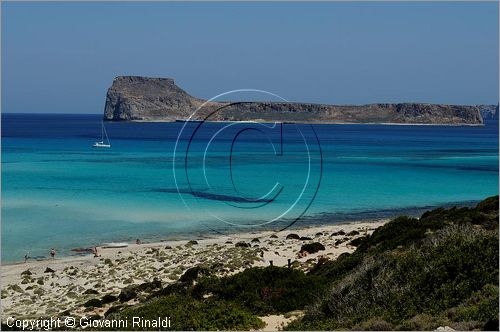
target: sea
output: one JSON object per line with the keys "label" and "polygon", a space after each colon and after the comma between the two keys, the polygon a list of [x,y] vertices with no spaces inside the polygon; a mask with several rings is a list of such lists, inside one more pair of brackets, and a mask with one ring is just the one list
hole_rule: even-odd
{"label": "sea", "polygon": [[468,206],[499,192],[498,121],[487,121],[484,126],[332,124],[171,122],[103,122],[111,148],[94,148],[93,143],[106,139],[102,129],[102,114],[2,114],[1,171],[1,263],[21,261],[26,254],[37,259],[46,258],[53,247],[60,256],[78,254],[72,249],[92,247],[108,242],[163,241],[209,237],[221,234],[244,237],[265,229],[285,233],[294,228],[362,220],[374,220],[402,215],[418,216],[425,210],[441,206]]}

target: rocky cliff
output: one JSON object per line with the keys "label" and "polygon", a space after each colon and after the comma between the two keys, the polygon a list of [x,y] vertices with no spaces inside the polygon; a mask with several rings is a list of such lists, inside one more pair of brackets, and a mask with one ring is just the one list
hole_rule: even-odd
{"label": "rocky cliff", "polygon": [[[472,106],[406,103],[394,104],[342,105],[331,105],[304,103],[265,102],[215,102],[209,103],[202,108],[192,120],[226,121],[233,121],[252,120],[269,122],[273,121],[315,123],[382,123],[415,124],[482,124],[482,118],[478,107]],[[108,89],[104,113],[104,119],[114,121],[172,121],[186,119],[205,101],[191,96],[175,84],[173,79],[167,78],[150,78],[134,76],[121,76],[114,79],[112,86]]]}
{"label": "rocky cliff", "polygon": [[498,105],[477,105],[478,109],[479,109],[482,116],[483,120],[491,120],[498,119]]}

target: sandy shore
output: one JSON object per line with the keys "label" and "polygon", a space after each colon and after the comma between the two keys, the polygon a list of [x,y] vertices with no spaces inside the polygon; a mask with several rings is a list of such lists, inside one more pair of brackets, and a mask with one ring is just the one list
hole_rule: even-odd
{"label": "sandy shore", "polygon": [[[236,236],[223,236],[207,239],[196,240],[197,244],[188,244],[187,240],[152,243],[138,245],[132,244],[125,248],[98,248],[99,259],[91,255],[76,257],[69,257],[7,265],[2,265],[1,278],[2,288],[1,292],[3,317],[30,318],[70,314],[75,316],[80,315],[103,314],[113,303],[94,309],[85,308],[83,304],[93,298],[101,298],[107,294],[118,296],[124,287],[151,281],[155,278],[161,280],[163,286],[176,281],[188,268],[199,265],[212,266],[219,266],[218,275],[232,274],[252,266],[268,266],[271,260],[274,266],[287,266],[289,258],[293,263],[292,267],[307,270],[321,257],[334,260],[343,252],[351,252],[355,249],[347,244],[352,239],[372,232],[378,227],[384,224],[388,220],[376,220],[288,230],[281,233],[266,232]],[[325,246],[325,250],[303,256],[298,254],[302,245],[311,242],[320,242]],[[266,318],[269,323],[265,330],[275,330],[277,325],[276,319]],[[285,239],[291,232],[310,239]],[[242,239],[251,246],[247,247],[235,246]],[[331,235],[342,230],[344,234]]]}

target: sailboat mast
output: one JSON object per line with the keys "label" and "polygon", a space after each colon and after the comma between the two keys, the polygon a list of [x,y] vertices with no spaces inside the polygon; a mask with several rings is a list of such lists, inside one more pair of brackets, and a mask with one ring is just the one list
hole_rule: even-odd
{"label": "sailboat mast", "polygon": [[[104,126],[104,123],[102,123],[103,132],[106,137],[106,140],[107,144],[110,144],[108,136],[106,130]],[[103,139],[104,141],[104,138]]]}

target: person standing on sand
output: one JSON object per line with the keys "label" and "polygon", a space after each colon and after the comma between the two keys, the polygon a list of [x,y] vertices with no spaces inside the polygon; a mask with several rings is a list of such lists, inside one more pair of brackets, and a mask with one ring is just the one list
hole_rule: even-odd
{"label": "person standing on sand", "polygon": [[99,257],[97,249],[97,247],[94,247],[94,257]]}
{"label": "person standing on sand", "polygon": [[50,252],[51,258],[55,258],[55,256],[56,252],[54,248],[52,248]]}
{"label": "person standing on sand", "polygon": [[24,263],[26,263],[29,257],[29,252],[27,252],[24,257]]}

